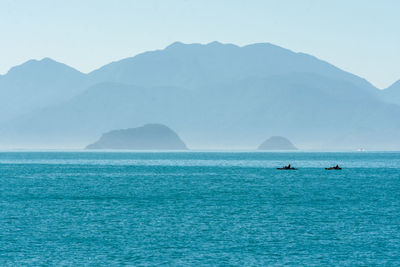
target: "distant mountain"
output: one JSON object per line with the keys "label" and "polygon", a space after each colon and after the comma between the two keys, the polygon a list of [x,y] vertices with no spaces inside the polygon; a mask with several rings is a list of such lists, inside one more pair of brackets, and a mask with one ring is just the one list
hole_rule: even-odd
{"label": "distant mountain", "polygon": [[147,124],[141,127],[118,130],[114,130],[103,134],[98,141],[86,147],[86,149],[120,149],[143,150],[186,150],[187,148],[183,141],[179,137],[176,133],[166,126],[161,124]]}
{"label": "distant mountain", "polygon": [[272,136],[263,142],[258,148],[258,150],[297,150],[297,149],[293,144],[291,141],[284,137],[278,136]]}
{"label": "distant mountain", "polygon": [[82,92],[87,87],[86,79],[86,75],[64,64],[60,63],[48,58],[45,58],[39,61],[35,60],[31,60],[21,65],[14,67],[6,74],[0,77],[0,122],[6,121],[39,108],[58,104]]}
{"label": "distant mountain", "polygon": [[361,147],[369,149],[400,149],[399,129],[400,106],[388,104],[381,99],[379,90],[363,79],[339,69],[330,64],[308,55],[294,52],[269,44],[258,44],[241,47],[214,42],[206,45],[175,43],[163,50],[147,52],[134,57],[109,64],[87,75],[84,83],[91,85],[87,90],[59,104],[31,112],[0,126],[0,146],[23,147],[81,147],[98,138],[100,134],[115,129],[131,128],[156,121],[176,129],[191,148],[254,148],[265,140],[265,135],[281,134],[303,148],[315,148],[354,149]]}
{"label": "distant mountain", "polygon": [[389,87],[381,92],[383,99],[388,102],[400,105],[400,80],[399,80],[393,84]]}
{"label": "distant mountain", "polygon": [[[366,94],[362,94],[362,90],[352,85],[309,74],[298,74],[286,76],[277,76],[266,79],[258,79],[254,78],[197,91],[186,90],[174,87],[162,87],[148,88],[112,83],[105,83],[93,86],[84,93],[63,104],[27,115],[6,125],[3,129],[2,141],[8,144],[17,143],[29,148],[31,144],[46,144],[52,147],[61,144],[73,144],[82,146],[97,138],[101,133],[114,129],[134,127],[156,120],[177,130],[190,146],[197,148],[249,148],[258,146],[268,133],[281,133],[305,148],[353,148],[374,146],[381,147],[391,147],[396,145],[397,130],[400,126],[396,119],[400,114],[399,107],[386,104]],[[386,129],[382,133],[379,129]]]}
{"label": "distant mountain", "polygon": [[259,43],[241,47],[231,44],[222,44],[218,42],[213,42],[206,45],[198,44],[185,44],[177,42],[162,50],[148,52],[129,58],[108,64],[89,74],[91,80],[99,82],[113,82],[138,85],[146,87],[163,86],[171,86],[192,89],[200,89],[215,84],[238,81],[252,77],[260,78],[278,75],[286,75],[296,73],[311,73],[346,82],[350,82],[366,91],[376,93],[376,88],[362,78],[341,70],[330,64],[314,57],[303,53],[297,53],[269,43]]}

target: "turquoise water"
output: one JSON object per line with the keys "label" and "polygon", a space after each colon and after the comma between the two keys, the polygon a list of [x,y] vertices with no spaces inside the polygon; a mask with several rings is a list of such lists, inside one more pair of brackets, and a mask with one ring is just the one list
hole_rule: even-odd
{"label": "turquoise water", "polygon": [[[202,265],[295,265],[317,266],[330,265],[344,266],[363,265],[400,266],[400,153],[209,153],[205,152],[159,153],[17,152],[2,152],[0,158],[0,265],[62,265],[66,266],[95,265],[111,266],[116,265],[166,265],[179,266]],[[274,169],[288,163],[300,169],[296,171],[279,171]],[[343,171],[326,171],[322,168],[337,164],[343,167]]]}

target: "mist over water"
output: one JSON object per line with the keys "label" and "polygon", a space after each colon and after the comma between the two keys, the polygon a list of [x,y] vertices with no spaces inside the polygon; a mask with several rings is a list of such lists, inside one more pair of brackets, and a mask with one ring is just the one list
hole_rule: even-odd
{"label": "mist over water", "polygon": [[257,43],[244,46],[214,42],[204,44],[175,42],[164,49],[150,51],[107,64],[95,71],[85,74],[52,59],[32,60],[15,67],[0,79],[0,149],[41,148],[81,149],[96,142],[104,134],[112,131],[140,127],[147,124],[162,124],[174,131],[190,149],[254,149],[272,136],[286,137],[299,149],[352,150],[363,148],[370,150],[399,150],[400,112],[399,91],[397,86],[384,90],[379,90],[366,80],[308,54],[298,53],[270,43]]}
{"label": "mist over water", "polygon": [[[0,265],[159,265],[192,265],[196,264],[225,265],[272,265],[276,264],[303,265],[400,265],[400,153],[300,153],[230,153],[192,152],[166,153],[103,152],[1,152],[0,157]],[[289,164],[298,167],[299,171],[279,171],[274,168]],[[343,171],[327,171],[323,169],[336,164],[343,166]]]}

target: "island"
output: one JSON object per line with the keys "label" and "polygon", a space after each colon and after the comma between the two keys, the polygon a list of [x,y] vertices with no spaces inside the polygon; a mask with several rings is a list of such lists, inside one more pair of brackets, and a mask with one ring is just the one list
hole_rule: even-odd
{"label": "island", "polygon": [[285,137],[277,136],[272,136],[261,144],[258,148],[258,150],[297,150],[297,149],[293,144],[293,143],[286,138]]}
{"label": "island", "polygon": [[141,150],[185,150],[188,148],[185,144],[175,132],[166,126],[161,124],[147,124],[141,127],[115,130],[103,134],[99,140],[94,143],[87,146],[86,149],[118,149]]}

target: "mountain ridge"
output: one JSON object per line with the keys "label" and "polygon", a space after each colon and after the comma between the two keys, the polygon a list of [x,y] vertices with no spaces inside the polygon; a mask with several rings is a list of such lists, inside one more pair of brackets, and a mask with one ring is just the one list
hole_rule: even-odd
{"label": "mountain ridge", "polygon": [[4,75],[0,78],[0,123],[32,111],[38,108],[42,108],[51,104],[56,104],[62,102],[66,99],[78,94],[84,90],[86,85],[86,75],[65,64],[53,60],[49,58],[44,58],[40,60],[30,60],[12,68]]}
{"label": "mountain ridge", "polygon": [[[348,80],[361,86],[372,92],[376,93],[379,90],[365,79],[358,76],[342,70],[327,62],[311,55],[299,52],[294,52],[288,49],[268,43],[259,43],[242,46],[238,46],[233,44],[222,44],[218,42],[213,42],[206,44],[184,44],[180,42],[175,42],[164,49],[144,52],[132,57],[125,58],[105,65],[87,74],[93,79],[99,81],[99,76],[106,76],[108,81],[120,82],[145,86],[152,82],[149,78],[142,83],[137,76],[143,77],[147,75],[137,75],[141,70],[150,68],[143,64],[143,61],[154,61],[154,56],[162,55],[163,58],[158,58],[157,64],[162,63],[162,60],[174,60],[175,67],[168,65],[167,69],[178,68],[165,77],[150,77],[153,78],[167,80],[169,83],[176,72],[182,71],[181,69],[189,64],[201,67],[201,60],[192,54],[197,52],[204,58],[203,52],[207,50],[213,57],[207,56],[209,61],[215,60],[216,57],[233,62],[235,67],[234,72],[229,78],[234,79],[238,77],[248,76],[248,73],[243,74],[242,72],[250,69],[254,75],[261,76],[269,76],[271,73],[265,73],[265,71],[271,71],[275,74],[279,74],[298,71],[317,73],[331,77],[326,73],[331,72],[334,77],[341,76]],[[267,59],[262,64],[260,58],[263,54],[266,58],[279,56],[285,58],[287,62],[281,62],[280,70],[274,72],[273,69],[277,69],[278,65],[268,65]],[[318,64],[318,67],[311,69],[304,69],[303,66],[293,66],[296,61],[292,58],[301,58],[307,60],[309,64]],[[223,65],[222,71],[216,67],[210,70],[201,69],[196,73],[204,73],[206,70],[205,76],[213,76],[210,73],[217,71],[219,77],[224,75],[224,71],[227,65]],[[238,56],[234,57],[223,58],[224,53],[220,53],[221,48],[227,51],[233,51],[240,52]],[[174,86],[188,86],[188,84],[184,84],[177,82],[168,85]],[[159,83],[150,85],[167,85],[164,81]],[[173,54],[177,50],[181,53],[179,56]],[[212,62],[215,64],[209,64],[218,67],[218,62]],[[249,56],[252,61],[247,63],[246,61]],[[130,69],[129,73],[123,69]],[[185,60],[181,59],[183,53]],[[198,80],[205,77],[202,75]],[[131,80],[136,78],[135,83]],[[253,64],[254,60],[257,64]],[[237,62],[241,60],[244,62]],[[258,64],[258,71],[256,68]]]}
{"label": "mountain ridge", "polygon": [[180,132],[191,147],[199,148],[230,147],[254,148],[265,139],[265,134],[280,133],[302,147],[353,147],[371,144],[377,128],[387,129],[380,137],[377,147],[388,147],[400,126],[390,121],[400,114],[397,106],[386,104],[380,96],[380,91],[364,79],[340,69],[329,63],[307,54],[295,52],[275,45],[262,43],[240,46],[215,42],[207,44],[185,44],[176,42],[161,50],[150,51],[106,65],[90,73],[79,75],[82,79],[73,84],[69,79],[61,89],[74,92],[55,104],[51,98],[51,105],[43,105],[1,125],[2,144],[37,144],[44,142],[69,146],[73,144],[82,146],[102,133],[114,129],[135,127],[154,121],[168,125]]}

